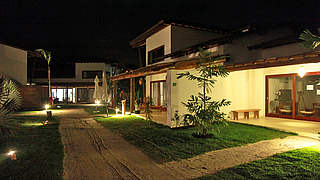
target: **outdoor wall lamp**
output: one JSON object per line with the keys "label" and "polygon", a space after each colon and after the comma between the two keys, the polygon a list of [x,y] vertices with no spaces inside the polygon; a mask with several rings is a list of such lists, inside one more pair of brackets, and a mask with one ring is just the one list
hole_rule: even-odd
{"label": "outdoor wall lamp", "polygon": [[299,67],[298,74],[302,79],[306,73],[304,67],[301,67],[300,69]]}

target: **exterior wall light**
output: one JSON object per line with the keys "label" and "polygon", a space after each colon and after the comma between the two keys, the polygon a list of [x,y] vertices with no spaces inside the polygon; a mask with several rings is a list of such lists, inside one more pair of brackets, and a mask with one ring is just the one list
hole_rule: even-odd
{"label": "exterior wall light", "polygon": [[302,79],[306,73],[304,67],[301,67],[300,69],[299,67],[298,74]]}

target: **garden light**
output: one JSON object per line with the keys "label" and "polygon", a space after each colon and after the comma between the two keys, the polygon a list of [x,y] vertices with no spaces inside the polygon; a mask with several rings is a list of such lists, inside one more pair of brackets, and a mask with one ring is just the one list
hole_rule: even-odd
{"label": "garden light", "polygon": [[42,121],[43,126],[45,126],[49,124],[48,120],[44,121]]}
{"label": "garden light", "polygon": [[117,108],[115,109],[116,113],[117,115],[119,111],[119,108]]}
{"label": "garden light", "polygon": [[50,106],[48,105],[50,104],[45,104],[45,109],[48,110]]}
{"label": "garden light", "polygon": [[15,151],[10,150],[8,153],[8,156],[10,156],[10,160],[16,160],[16,155]]}
{"label": "garden light", "polygon": [[99,100],[95,100],[95,104],[98,105],[100,105],[100,101]]}

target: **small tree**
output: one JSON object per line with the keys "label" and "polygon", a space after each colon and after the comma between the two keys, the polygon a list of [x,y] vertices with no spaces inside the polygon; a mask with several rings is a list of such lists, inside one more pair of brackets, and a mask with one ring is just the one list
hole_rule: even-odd
{"label": "small tree", "polygon": [[181,103],[188,109],[189,113],[184,115],[184,120],[188,121],[196,127],[195,135],[201,137],[206,137],[210,128],[212,124],[217,123],[226,123],[225,113],[219,111],[222,106],[228,106],[231,102],[224,99],[220,101],[214,101],[210,96],[206,95],[211,92],[217,80],[213,79],[219,77],[225,77],[229,74],[222,65],[214,65],[210,63],[217,59],[211,56],[211,53],[200,50],[200,61],[196,69],[199,73],[199,75],[194,75],[189,72],[183,73],[178,73],[178,79],[184,77],[185,77],[189,80],[194,80],[198,82],[198,87],[200,87],[202,92],[199,92],[198,95],[191,95],[191,98],[186,102]]}
{"label": "small tree", "polygon": [[145,110],[146,120],[149,121],[149,125],[150,125],[150,121],[152,121],[152,112],[151,108],[152,104],[152,98],[148,97],[147,96],[145,106]]}
{"label": "small tree", "polygon": [[306,30],[303,31],[303,33],[301,33],[299,37],[300,39],[305,41],[304,44],[307,48],[311,48],[313,49],[317,48],[320,44],[320,37],[311,33],[310,31],[306,29]]}
{"label": "small tree", "polygon": [[48,87],[50,103],[51,105],[53,104],[51,92],[51,78],[50,73],[51,75],[50,70],[51,54],[51,53],[52,52],[48,51],[42,49],[39,49],[35,50],[35,51],[40,53],[43,58],[47,61],[48,67]]}

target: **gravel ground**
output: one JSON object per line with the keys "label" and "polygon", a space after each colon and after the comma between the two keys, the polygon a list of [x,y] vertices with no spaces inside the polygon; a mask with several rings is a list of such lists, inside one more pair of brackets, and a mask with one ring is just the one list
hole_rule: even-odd
{"label": "gravel ground", "polygon": [[60,129],[65,150],[64,169],[64,178],[69,180],[76,179],[92,179],[96,180],[103,179],[181,179],[171,175],[168,171],[162,168],[139,150],[117,135],[114,134],[109,130],[103,127],[82,110],[78,109],[76,110],[68,110],[68,113],[59,114],[61,122]]}

